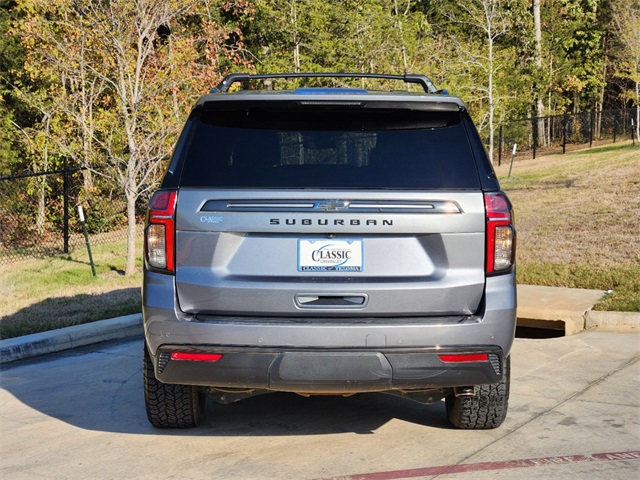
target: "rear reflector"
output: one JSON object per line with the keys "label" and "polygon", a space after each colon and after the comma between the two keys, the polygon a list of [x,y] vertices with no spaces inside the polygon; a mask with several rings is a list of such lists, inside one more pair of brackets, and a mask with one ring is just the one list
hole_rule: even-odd
{"label": "rear reflector", "polygon": [[200,361],[215,362],[221,359],[224,356],[221,354],[197,353],[183,352],[171,352],[171,360],[190,361]]}
{"label": "rear reflector", "polygon": [[477,362],[484,362],[488,361],[488,354],[484,353],[478,354],[458,354],[438,355],[439,359],[443,362],[448,363],[454,363]]}

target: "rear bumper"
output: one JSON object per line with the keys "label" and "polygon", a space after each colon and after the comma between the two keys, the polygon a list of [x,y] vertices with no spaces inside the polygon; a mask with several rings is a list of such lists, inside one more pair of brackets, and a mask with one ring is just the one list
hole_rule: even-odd
{"label": "rear bumper", "polygon": [[[515,274],[487,278],[483,311],[476,316],[420,320],[399,318],[377,319],[333,319],[325,321],[289,318],[276,319],[219,317],[200,319],[181,313],[175,298],[174,277],[145,271],[145,283],[143,291],[143,315],[146,341],[155,366],[158,379],[166,383],[173,383],[242,388],[254,388],[302,392],[355,392],[448,387],[496,383],[502,378],[501,367],[512,346],[516,322]],[[442,363],[437,355],[443,353],[468,353],[477,351],[497,356],[497,370],[490,361],[456,364]],[[216,363],[165,360],[168,353],[189,350],[224,354],[222,359]]]}
{"label": "rear bumper", "polygon": [[[496,347],[469,348],[463,347],[442,349],[404,350],[294,350],[288,349],[280,350],[218,347],[214,346],[191,348],[180,346],[164,345],[158,351],[153,363],[156,367],[156,377],[162,382],[194,385],[307,393],[322,393],[337,394],[399,390],[436,389],[449,387],[496,383],[501,380],[504,361],[503,351]],[[186,352],[223,354],[216,362],[181,360],[172,360],[171,352]],[[438,356],[444,354],[458,354],[487,353],[487,359],[482,361],[446,363]]]}

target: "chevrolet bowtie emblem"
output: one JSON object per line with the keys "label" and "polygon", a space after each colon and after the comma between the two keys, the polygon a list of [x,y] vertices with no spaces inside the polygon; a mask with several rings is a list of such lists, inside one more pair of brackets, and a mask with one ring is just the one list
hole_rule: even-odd
{"label": "chevrolet bowtie emblem", "polygon": [[317,209],[324,210],[328,212],[334,212],[345,209],[349,207],[349,201],[333,200],[325,200],[327,201],[322,201],[315,204],[314,208]]}

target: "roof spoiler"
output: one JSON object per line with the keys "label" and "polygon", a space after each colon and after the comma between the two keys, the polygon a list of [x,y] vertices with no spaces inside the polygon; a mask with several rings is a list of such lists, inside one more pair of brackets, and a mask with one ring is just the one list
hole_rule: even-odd
{"label": "roof spoiler", "polygon": [[439,91],[427,76],[419,74],[394,75],[390,74],[354,73],[328,73],[291,73],[269,74],[258,74],[236,73],[227,75],[217,87],[212,89],[211,93],[224,93],[228,91],[232,84],[246,82],[252,80],[260,80],[280,78],[370,78],[398,80],[407,83],[413,83],[421,85],[426,93],[445,93],[445,91]]}

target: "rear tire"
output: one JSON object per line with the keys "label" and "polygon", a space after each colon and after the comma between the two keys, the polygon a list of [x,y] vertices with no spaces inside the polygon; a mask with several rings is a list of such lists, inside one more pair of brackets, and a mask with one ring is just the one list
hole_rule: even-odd
{"label": "rear tire", "polygon": [[463,396],[457,397],[453,394],[446,396],[446,409],[449,420],[453,426],[463,429],[493,429],[499,427],[503,422],[507,414],[510,384],[510,356],[505,359],[505,370],[503,378],[498,384],[476,386],[476,396]]}
{"label": "rear tire", "polygon": [[145,344],[144,349],[144,362],[143,375],[146,411],[149,422],[156,428],[189,428],[197,426],[204,414],[205,396],[198,391],[197,387],[187,385],[167,384],[161,382],[156,378],[152,361]]}

